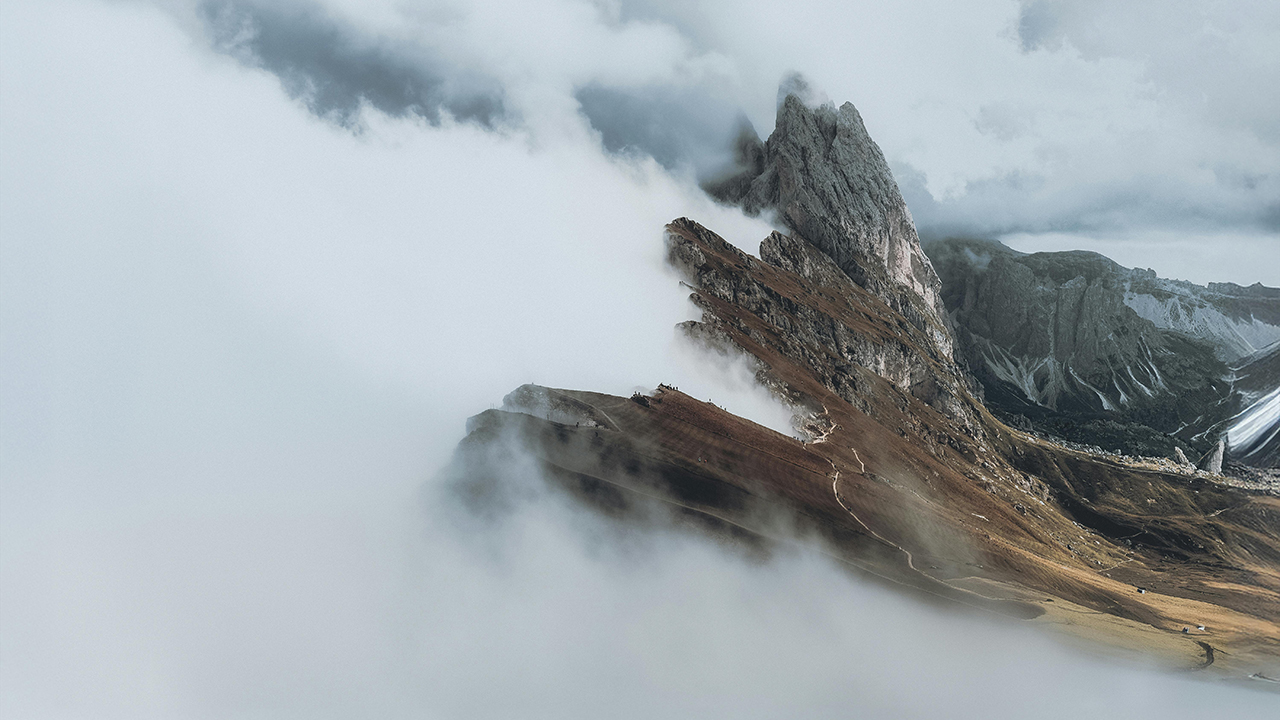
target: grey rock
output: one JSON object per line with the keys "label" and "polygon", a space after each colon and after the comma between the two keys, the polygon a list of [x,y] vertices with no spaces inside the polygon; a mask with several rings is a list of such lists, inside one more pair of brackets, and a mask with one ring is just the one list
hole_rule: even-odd
{"label": "grey rock", "polygon": [[1201,468],[1207,472],[1221,475],[1225,450],[1225,440],[1219,439],[1216,445],[1203,462]]}
{"label": "grey rock", "polygon": [[[1183,301],[1159,288],[1168,282],[1172,288],[1190,284],[1160,280],[1151,271],[1127,269],[1100,255],[1086,251],[1022,254],[992,240],[950,239],[926,245],[943,283],[943,298],[956,332],[957,353],[982,383],[987,404],[1002,413],[1024,415],[1044,431],[1079,442],[1124,448],[1130,454],[1170,456],[1179,440],[1204,453],[1227,428],[1228,420],[1273,388],[1279,373],[1265,359],[1232,368],[1221,360],[1222,350],[1210,344],[1211,336],[1197,337],[1157,324],[1134,309],[1134,288],[1139,286],[1180,307]],[[1262,311],[1266,303],[1280,303],[1255,287],[1245,299]],[[1248,462],[1270,462],[1266,448],[1250,456]]]}
{"label": "grey rock", "polygon": [[1280,413],[1275,412],[1277,397],[1280,393],[1280,342],[1268,348],[1243,359],[1232,366],[1232,393],[1239,397],[1241,409],[1225,425],[1233,459],[1252,466],[1266,468],[1280,468]]}
{"label": "grey rock", "polygon": [[741,205],[750,214],[773,210],[782,223],[835,261],[836,266],[859,286],[876,295],[928,336],[931,344],[949,358],[954,348],[942,300],[940,279],[921,247],[914,223],[881,150],[869,136],[860,115],[851,103],[810,107],[796,94],[786,94],[779,105],[775,129],[765,144],[752,135],[739,139],[738,153],[742,172],[707,186],[709,193],[723,201]]}
{"label": "grey rock", "polygon": [[1159,328],[1173,331],[1210,343],[1219,358],[1227,362],[1237,362],[1280,341],[1280,289],[1267,287],[1260,284],[1244,287],[1231,283],[1211,283],[1206,287],[1183,281],[1158,278],[1152,270],[1122,270],[1121,279],[1125,289],[1124,302],[1142,317],[1151,321]]}
{"label": "grey rock", "polygon": [[[801,237],[774,232],[761,243],[760,260],[750,256],[692,220],[680,218],[669,225],[666,239],[669,262],[698,293],[693,300],[705,311],[701,321],[684,323],[685,334],[717,349],[728,342],[720,326],[727,322],[703,295],[745,310],[772,330],[764,333],[742,326],[755,343],[769,347],[808,370],[830,390],[861,409],[866,391],[856,369],[865,369],[959,424],[971,438],[984,437],[976,404],[977,391],[955,361],[932,345],[924,332],[916,328],[874,294],[858,286],[827,255]],[[780,384],[766,372],[756,374],[761,383],[776,390]],[[777,393],[798,406],[804,402],[782,390]],[[795,274],[801,282],[778,275],[778,271]],[[787,295],[778,288],[792,288],[795,295]]]}
{"label": "grey rock", "polygon": [[1174,451],[1174,458],[1178,464],[1185,466],[1193,465],[1180,447],[1175,446]]}

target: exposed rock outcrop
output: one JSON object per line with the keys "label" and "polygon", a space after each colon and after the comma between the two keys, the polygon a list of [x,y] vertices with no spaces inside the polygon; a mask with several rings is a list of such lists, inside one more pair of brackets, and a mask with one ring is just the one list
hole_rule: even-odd
{"label": "exposed rock outcrop", "polygon": [[1280,341],[1273,346],[1241,360],[1232,367],[1232,384],[1233,396],[1238,397],[1240,411],[1220,426],[1227,433],[1231,458],[1257,467],[1270,468],[1280,467]]}
{"label": "exposed rock outcrop", "polygon": [[1210,283],[1207,288],[1184,281],[1160,278],[1151,270],[1120,268],[1120,279],[1124,286],[1124,302],[1140,316],[1162,329],[1174,331],[1209,343],[1219,358],[1227,362],[1237,362],[1280,341],[1280,289],[1267,287],[1260,284],[1244,287],[1231,283]]}
{"label": "exposed rock outcrop", "polygon": [[868,134],[860,115],[851,103],[810,107],[796,94],[786,94],[779,105],[775,129],[766,143],[751,134],[740,139],[738,149],[742,172],[707,186],[709,192],[722,201],[739,204],[750,214],[772,209],[788,228],[831,258],[853,282],[882,299],[928,337],[930,344],[946,357],[953,351],[938,276],[921,247],[915,226],[883,154]]}
{"label": "exposed rock outcrop", "polygon": [[1181,447],[1174,447],[1174,460],[1179,464],[1185,466],[1189,466],[1192,464],[1183,451]]}
{"label": "exposed rock outcrop", "polygon": [[[1088,252],[1038,259],[998,246],[956,246],[940,278],[924,255],[892,176],[852,106],[812,108],[792,94],[781,103],[777,128],[766,144],[746,137],[740,149],[747,169],[719,185],[718,195],[755,211],[774,209],[793,232],[769,235],[754,258],[690,219],[680,218],[666,227],[668,261],[681,272],[703,316],[682,326],[691,338],[746,354],[764,385],[807,412],[808,441],[782,435],[666,386],[629,398],[525,385],[471,421],[446,479],[476,514],[495,518],[521,494],[503,491],[537,476],[620,523],[666,523],[692,528],[754,553],[810,541],[854,572],[911,594],[1028,620],[1047,617],[1052,626],[1098,638],[1123,627],[1137,647],[1168,641],[1168,628],[1185,627],[1188,606],[1215,631],[1215,647],[1231,647],[1213,667],[1248,674],[1274,665],[1280,645],[1280,509],[1273,484],[1259,481],[1248,487],[1191,470],[1181,445],[1171,451],[1183,465],[1103,449],[1062,443],[1029,433],[1030,421],[1002,424],[988,411],[961,361],[976,356],[996,399],[1045,416],[1073,412],[1115,438],[1130,431],[1114,414],[1200,403],[1199,392],[1231,391],[1227,367],[1207,345],[1152,323],[1129,306],[1114,263]],[[1237,368],[1240,383],[1268,376],[1263,365]],[[961,321],[958,345],[945,310]],[[1221,473],[1224,452],[1220,444],[1213,473]],[[1167,648],[1180,664],[1187,647]],[[1141,425],[1156,440],[1167,436]]]}
{"label": "exposed rock outcrop", "polygon": [[1207,472],[1214,474],[1221,474],[1225,451],[1225,442],[1220,438],[1216,444],[1203,461],[1201,468]]}
{"label": "exposed rock outcrop", "polygon": [[[502,407],[473,417],[447,478],[463,503],[481,517],[498,519],[522,497],[521,486],[535,476],[629,528],[657,523],[702,532],[754,555],[797,542],[811,543],[860,575],[930,601],[974,607],[1096,637],[1119,628],[1159,643],[1167,628],[1185,626],[1186,608],[1193,602],[1197,619],[1215,627],[1215,645],[1230,653],[1215,669],[1248,674],[1270,666],[1276,656],[1280,510],[1273,497],[1179,467],[1065,446],[1002,426],[968,393],[953,361],[928,347],[926,335],[875,295],[854,284],[823,252],[794,235],[773,234],[762,245],[761,260],[745,254],[697,223],[682,219],[667,226],[670,260],[682,270],[704,317],[685,326],[694,336],[732,345],[755,360],[768,385],[815,413],[809,442],[782,435],[666,386],[631,398],[526,386],[509,396]],[[1183,665],[1185,654],[1170,645],[1171,662]]]}

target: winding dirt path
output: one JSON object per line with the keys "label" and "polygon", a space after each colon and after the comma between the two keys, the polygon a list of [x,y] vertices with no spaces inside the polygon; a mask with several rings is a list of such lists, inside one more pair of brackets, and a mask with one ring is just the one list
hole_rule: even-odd
{"label": "winding dirt path", "polygon": [[[916,567],[911,552],[902,547],[898,544],[882,536],[861,519],[849,506],[844,503],[840,496],[838,485],[840,478],[840,472],[835,463],[829,458],[819,455],[829,463],[832,469],[832,490],[837,503],[862,527],[872,536],[884,543],[900,551],[906,556],[908,567],[912,570],[931,579],[933,578]],[[850,449],[854,454],[860,465],[860,473],[865,473],[865,465],[856,449],[850,445]],[[838,423],[819,440],[815,440],[812,444],[818,444],[825,441],[828,436],[838,427]]]}

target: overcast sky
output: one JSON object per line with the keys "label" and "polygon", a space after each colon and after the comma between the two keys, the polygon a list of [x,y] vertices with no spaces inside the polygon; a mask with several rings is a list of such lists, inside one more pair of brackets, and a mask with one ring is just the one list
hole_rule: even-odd
{"label": "overcast sky", "polygon": [[764,136],[771,130],[777,83],[788,73],[801,72],[836,102],[854,101],[891,162],[923,232],[1011,235],[1026,249],[1107,249],[1125,264],[1152,264],[1165,274],[1199,281],[1280,282],[1280,270],[1266,267],[1280,235],[1280,97],[1269,91],[1280,77],[1280,7],[1271,2],[1015,2],[795,3],[623,1],[467,2],[256,2],[252,0],[204,0],[195,11],[176,9],[195,38],[280,78],[282,88],[313,112],[348,126],[359,126],[361,105],[438,122],[442,113],[494,129],[521,128],[541,138],[585,117],[606,148],[652,155],[671,171],[714,169],[743,117]]}
{"label": "overcast sky", "polygon": [[[1120,261],[1195,280],[1277,283],[1277,22],[1274,3],[1232,3],[1206,15],[1193,4],[988,3],[811,3],[407,2],[340,0],[292,3],[60,0],[0,3],[0,715],[19,717],[354,717],[383,700],[387,715],[504,716],[512,707],[489,703],[495,667],[508,678],[538,663],[520,694],[548,715],[599,717],[601,682],[633,697],[660,697],[675,714],[736,692],[762,711],[801,704],[819,716],[859,695],[905,716],[984,705],[986,672],[1028,665],[1027,687],[1071,667],[1058,709],[1092,712],[1075,688],[1111,683],[1120,713],[1160,697],[1217,698],[1049,654],[1040,666],[1020,636],[926,668],[952,695],[877,690],[887,676],[836,669],[866,624],[842,610],[862,602],[883,651],[903,647],[890,674],[911,675],[914,659],[989,636],[986,626],[931,640],[909,630],[931,616],[890,613],[895,602],[805,562],[758,572],[702,548],[662,544],[666,564],[622,570],[584,554],[554,507],[527,520],[521,562],[490,568],[436,530],[423,530],[412,498],[448,459],[466,420],[525,381],[625,394],[665,381],[780,429],[789,415],[750,383],[743,365],[709,362],[677,341],[672,326],[697,314],[662,261],[661,225],[688,214],[749,249],[770,231],[767,223],[712,204],[697,187],[744,118],[767,136],[780,78],[797,70],[835,101],[853,100],[888,156],[924,230],[1009,234],[1018,248],[1104,248]],[[647,591],[670,602],[647,615],[633,598]],[[420,690],[448,666],[453,690]],[[583,650],[554,665],[567,636]],[[1037,700],[1014,690],[1010,713]],[[749,656],[795,660],[753,667]],[[743,626],[783,628],[743,636]]]}

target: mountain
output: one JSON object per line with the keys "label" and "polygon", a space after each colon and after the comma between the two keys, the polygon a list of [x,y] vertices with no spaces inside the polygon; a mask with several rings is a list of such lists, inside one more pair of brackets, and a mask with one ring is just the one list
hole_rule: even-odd
{"label": "mountain", "polygon": [[[445,477],[461,505],[488,522],[502,522],[536,476],[569,499],[626,527],[658,527],[703,535],[756,558],[799,544],[823,552],[852,574],[941,607],[1034,624],[1178,667],[1200,667],[1227,678],[1280,677],[1280,478],[1265,473],[1233,479],[1156,457],[1138,458],[1099,452],[1010,426],[991,413],[965,367],[942,302],[950,287],[925,257],[888,169],[850,106],[813,108],[789,96],[780,105],[777,129],[725,196],[777,214],[791,231],[771,234],[752,257],[693,220],[681,217],[666,227],[668,261],[681,275],[703,316],[681,327],[690,340],[743,355],[755,363],[757,379],[796,409],[803,440],[776,432],[665,385],[631,398],[529,385],[515,389],[502,404],[473,417]],[[1041,282],[1030,267],[1021,281],[1036,293],[1051,293],[1064,318],[1086,316],[1124,333],[1124,357],[1147,357],[1148,366],[1129,381],[1152,389],[1157,375],[1167,384],[1183,381],[1175,360],[1179,348],[1204,350],[1187,362],[1231,372],[1206,344],[1159,329],[1116,299],[1102,279],[1111,269],[1098,256],[1075,256],[1079,274]],[[1070,340],[1069,362],[1107,344],[1107,338],[1086,332],[1025,336],[1025,348]],[[1074,371],[1101,375],[1105,361]],[[1063,382],[1060,400],[1082,388]]]}
{"label": "mountain", "polygon": [[1158,278],[1153,270],[1134,269],[1126,271],[1124,303],[1141,317],[1151,321],[1159,328],[1173,331],[1208,342],[1220,358],[1228,362],[1234,362],[1263,350],[1280,341],[1280,288],[1269,288],[1258,283],[1246,288],[1232,283],[1210,283],[1207,288],[1183,281]]}
{"label": "mountain", "polygon": [[787,94],[780,103],[774,132],[764,144],[751,131],[739,138],[737,150],[742,171],[707,186],[708,193],[725,202],[741,205],[750,215],[773,210],[784,224],[830,258],[855,284],[876,295],[928,336],[931,342],[942,354],[951,355],[951,338],[946,326],[939,278],[922,248],[911,216],[881,150],[869,136],[859,113],[850,102],[837,109],[828,105],[810,107],[794,94]]}
{"label": "mountain", "polygon": [[[956,332],[959,351],[983,386],[989,406],[1047,432],[1076,441],[1134,454],[1173,457],[1177,448],[1199,454],[1208,453],[1231,426],[1230,421],[1277,386],[1235,386],[1257,344],[1280,341],[1280,290],[1217,283],[1207,289],[1187,282],[1159,279],[1152,270],[1127,269],[1098,254],[1082,251],[1023,254],[990,240],[952,239],[931,243],[927,249],[943,281],[943,299]],[[1257,461],[1266,454],[1239,452],[1236,459]],[[1253,373],[1255,383],[1268,375]]]}

